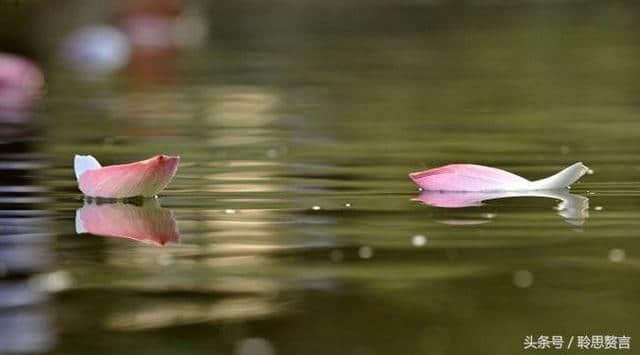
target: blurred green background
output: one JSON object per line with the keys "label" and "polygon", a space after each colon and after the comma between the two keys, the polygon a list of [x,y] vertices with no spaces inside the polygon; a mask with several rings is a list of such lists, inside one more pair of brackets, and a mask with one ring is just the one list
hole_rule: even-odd
{"label": "blurred green background", "polygon": [[[29,57],[43,71],[46,84],[42,98],[14,123],[0,125],[0,277],[0,353],[103,354],[402,354],[633,353],[640,323],[636,316],[639,267],[640,147],[639,140],[640,6],[631,1],[474,1],[144,1],[124,2],[70,1],[4,1],[0,3],[0,51]],[[73,154],[92,154],[105,165],[141,160],[160,153],[181,155],[179,174],[157,202],[176,219],[181,242],[158,246],[131,240],[75,233],[76,211],[85,205],[72,172]],[[594,170],[570,190],[577,205],[553,199],[527,197],[487,201],[483,206],[449,209],[412,202],[417,192],[407,173],[455,162],[477,163],[502,168],[532,179],[545,177],[578,160]],[[569,338],[581,335],[631,336],[631,350],[578,349],[575,343],[567,350]],[[527,335],[564,336],[562,350],[524,350]],[[142,206],[130,219],[143,219],[158,211]]]}

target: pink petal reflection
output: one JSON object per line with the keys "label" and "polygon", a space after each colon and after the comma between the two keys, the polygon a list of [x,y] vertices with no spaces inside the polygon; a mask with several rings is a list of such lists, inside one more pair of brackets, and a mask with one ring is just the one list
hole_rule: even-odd
{"label": "pink petal reflection", "polygon": [[152,158],[134,163],[101,167],[97,161],[92,156],[76,156],[74,163],[80,189],[86,196],[109,198],[124,198],[140,196],[145,197],[154,197],[167,186],[177,171],[180,157],[176,156],[159,155]]}
{"label": "pink petal reflection", "polygon": [[77,234],[88,233],[109,237],[116,237],[133,239],[142,242],[163,245],[167,243],[179,241],[179,234],[176,222],[171,211],[160,207],[156,199],[144,200],[141,206],[122,202],[99,204],[86,200],[84,206],[76,211],[76,230]]}
{"label": "pink petal reflection", "polygon": [[542,180],[531,181],[506,171],[490,167],[472,164],[452,164],[428,170],[409,174],[410,178],[424,190],[435,191],[493,192],[500,191],[520,191],[560,189],[570,186],[587,172],[588,168],[579,162],[568,167],[556,174]]}
{"label": "pink petal reflection", "polygon": [[582,224],[589,215],[588,212],[588,198],[580,195],[572,194],[567,189],[561,190],[546,191],[540,190],[517,192],[455,192],[433,191],[424,191],[411,200],[415,201],[419,201],[427,205],[445,208],[458,208],[476,206],[481,206],[483,201],[505,198],[522,197],[538,197],[555,199],[560,201],[557,207],[558,213],[563,218],[569,223],[576,225]]}

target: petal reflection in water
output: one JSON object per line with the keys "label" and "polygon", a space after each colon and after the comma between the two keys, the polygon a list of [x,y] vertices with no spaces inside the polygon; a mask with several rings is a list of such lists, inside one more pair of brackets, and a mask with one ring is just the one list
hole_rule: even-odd
{"label": "petal reflection in water", "polygon": [[108,203],[100,203],[94,200],[85,200],[84,206],[76,211],[76,230],[77,234],[88,233],[103,236],[129,238],[142,242],[163,245],[169,242],[179,242],[178,228],[172,212],[160,206],[156,198],[142,200],[140,205],[122,202]]}
{"label": "petal reflection in water", "polygon": [[421,202],[428,205],[445,208],[458,208],[476,206],[481,206],[483,201],[505,198],[522,197],[539,197],[556,199],[561,201],[556,208],[560,216],[564,218],[569,223],[575,225],[581,225],[588,216],[588,204],[589,200],[587,197],[570,193],[567,189],[561,190],[549,190],[513,192],[452,192],[424,191],[414,198],[412,200]]}

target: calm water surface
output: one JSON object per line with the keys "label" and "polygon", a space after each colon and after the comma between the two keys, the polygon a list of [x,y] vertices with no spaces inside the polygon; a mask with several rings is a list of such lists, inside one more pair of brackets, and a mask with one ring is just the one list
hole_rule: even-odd
{"label": "calm water surface", "polygon": [[[519,8],[421,8],[226,10],[216,14],[212,35],[203,51],[168,58],[159,75],[129,71],[111,79],[86,82],[53,66],[45,106],[27,126],[3,126],[0,132],[0,261],[0,322],[3,326],[2,350],[59,354],[512,354],[522,352],[525,335],[625,335],[639,338],[638,302],[640,267],[640,165],[638,83],[634,76],[640,72],[639,17],[626,7],[557,7]],[[407,173],[452,162],[471,162],[503,168],[533,179],[547,176],[576,161],[582,161],[594,171],[557,198],[525,197],[493,200],[465,208],[439,208],[414,201],[418,194]],[[155,202],[109,205],[85,202],[77,188],[71,162],[75,153],[93,154],[105,165],[144,159],[158,153],[180,154],[182,164],[172,184]],[[109,223],[117,226],[126,217],[169,228],[175,220],[180,237],[144,241],[76,233],[76,215],[89,207],[115,210]]]}

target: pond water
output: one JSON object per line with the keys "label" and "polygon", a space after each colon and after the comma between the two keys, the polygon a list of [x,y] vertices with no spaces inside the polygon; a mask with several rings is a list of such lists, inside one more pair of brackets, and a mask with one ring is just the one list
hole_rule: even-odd
{"label": "pond water", "polygon": [[[571,336],[598,335],[631,336],[631,350],[640,327],[637,311],[640,268],[640,129],[637,74],[640,69],[639,16],[634,7],[580,5],[505,7],[346,7],[226,8],[212,12],[212,30],[204,48],[150,59],[108,79],[89,81],[51,64],[45,105],[28,124],[2,126],[0,133],[0,323],[3,327],[0,351],[70,354],[512,354],[524,351],[525,336],[563,336],[565,348]],[[454,162],[470,162],[503,168],[532,179],[547,176],[579,160],[594,170],[571,189],[556,196],[495,199],[476,206],[446,208],[422,204],[407,173]],[[180,169],[170,186],[156,200],[113,205],[85,202],[77,188],[72,165],[74,153],[95,155],[104,165],[142,160],[159,153],[181,155]],[[76,218],[89,208],[99,209],[114,227],[127,217],[141,220],[167,232],[155,239],[140,240],[76,233]],[[550,352],[583,353],[574,347]]]}

